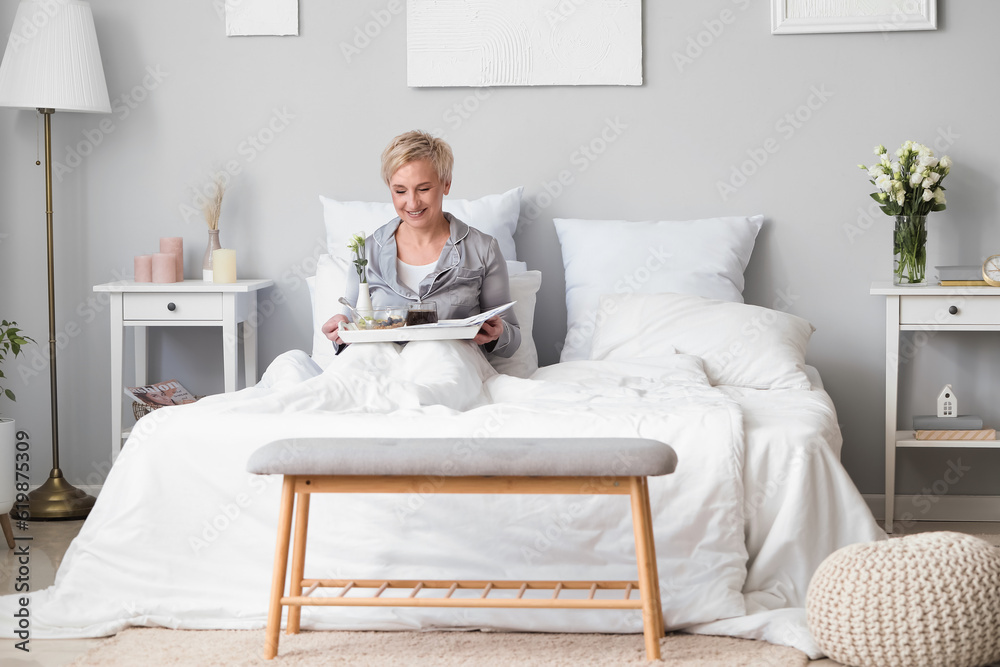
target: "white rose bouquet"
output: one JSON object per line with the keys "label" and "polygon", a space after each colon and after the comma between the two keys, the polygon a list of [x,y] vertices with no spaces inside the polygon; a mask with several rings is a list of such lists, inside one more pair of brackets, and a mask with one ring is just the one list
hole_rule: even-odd
{"label": "white rose bouquet", "polygon": [[947,156],[937,159],[930,148],[912,141],[905,141],[895,153],[896,161],[891,160],[885,145],[878,145],[873,151],[881,160],[870,167],[858,165],[862,169],[867,171],[872,183],[879,190],[870,196],[881,205],[881,210],[888,215],[926,215],[930,212],[946,210],[945,188],[941,184],[950,171],[953,161]]}
{"label": "white rose bouquet", "polygon": [[942,183],[953,163],[947,155],[936,159],[932,150],[926,146],[912,141],[905,141],[895,153],[896,160],[891,159],[885,145],[876,146],[874,152],[879,158],[879,162],[869,167],[857,165],[868,173],[871,183],[879,190],[870,195],[879,205],[883,213],[896,218],[894,234],[894,283],[898,285],[921,285],[926,283],[926,233],[925,218],[929,212],[946,210],[946,200]]}

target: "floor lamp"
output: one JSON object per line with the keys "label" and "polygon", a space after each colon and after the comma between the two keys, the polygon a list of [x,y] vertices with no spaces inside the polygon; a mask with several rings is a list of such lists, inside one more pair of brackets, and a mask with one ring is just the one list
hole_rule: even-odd
{"label": "floor lamp", "polygon": [[55,111],[110,113],[111,108],[90,5],[82,0],[61,0],[57,2],[33,0],[22,0],[16,12],[14,23],[0,67],[0,106],[36,110],[44,116],[49,332],[51,417],[52,429],[52,469],[47,482],[29,494],[28,513],[31,520],[79,519],[86,517],[96,500],[63,479],[59,464],[53,234],[51,136],[51,118]]}

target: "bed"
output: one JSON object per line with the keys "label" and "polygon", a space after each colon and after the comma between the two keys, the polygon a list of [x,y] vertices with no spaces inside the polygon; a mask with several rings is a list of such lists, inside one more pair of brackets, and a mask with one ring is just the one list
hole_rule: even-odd
{"label": "bed", "polygon": [[[795,315],[742,304],[742,273],[762,220],[756,216],[681,223],[556,220],[566,267],[568,332],[561,363],[540,368],[531,342],[511,360],[488,360],[468,341],[357,345],[334,359],[320,339],[311,354],[292,349],[273,361],[256,387],[154,412],[139,421],[103,487],[98,503],[64,558],[53,587],[32,594],[32,638],[110,635],[134,624],[182,628],[262,628],[265,623],[280,481],[246,474],[246,459],[262,444],[285,437],[437,435],[456,439],[455,458],[489,445],[490,437],[635,435],[669,442],[680,458],[676,474],[649,481],[667,629],[758,638],[820,656],[806,629],[804,607],[808,579],[822,559],[841,546],[885,537],[839,462],[841,440],[835,410],[815,370],[804,364],[811,325]],[[307,567],[319,577],[584,579],[635,576],[628,502],[615,497],[437,496],[415,487],[410,495],[321,497],[313,501]],[[526,614],[498,609],[306,608],[303,629],[474,629],[580,632],[641,632],[641,616],[622,612],[547,610]],[[376,204],[324,201],[329,238],[342,239],[383,216]],[[337,240],[321,263],[314,284],[314,319],[323,322],[342,283]],[[521,194],[517,189],[488,201],[445,203],[476,208],[455,213],[490,222],[490,212],[513,232]],[[510,260],[522,331],[529,333],[538,278]],[[646,235],[646,258],[616,266],[607,259],[610,228],[624,244]],[[616,292],[613,282],[627,278],[639,287]],[[0,597],[0,613],[12,612],[17,600]],[[372,219],[359,225],[363,205]],[[499,238],[504,228],[486,229]]]}

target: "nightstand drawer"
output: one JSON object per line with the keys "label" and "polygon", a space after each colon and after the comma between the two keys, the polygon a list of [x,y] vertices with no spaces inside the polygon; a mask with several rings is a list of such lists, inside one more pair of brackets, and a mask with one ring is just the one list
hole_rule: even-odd
{"label": "nightstand drawer", "polygon": [[1000,324],[1000,298],[988,296],[939,296],[930,295],[926,296],[901,296],[900,301],[900,324],[955,325],[989,325]]}
{"label": "nightstand drawer", "polygon": [[176,320],[181,321],[190,320],[209,321],[222,319],[222,302],[223,298],[221,293],[124,293],[123,298],[123,320],[164,321]]}

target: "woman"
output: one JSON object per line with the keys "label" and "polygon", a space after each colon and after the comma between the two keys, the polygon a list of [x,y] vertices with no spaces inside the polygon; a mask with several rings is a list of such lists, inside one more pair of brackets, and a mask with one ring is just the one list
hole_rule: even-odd
{"label": "woman", "polygon": [[[446,142],[423,132],[411,131],[396,137],[382,153],[382,177],[389,187],[397,217],[381,227],[366,239],[368,283],[374,308],[400,306],[419,301],[436,303],[441,319],[464,318],[510,302],[510,293],[506,263],[496,240],[442,210],[443,197],[450,192],[453,161],[452,151]],[[519,325],[511,309],[485,322],[473,340],[487,353],[510,358],[520,345]],[[339,323],[349,321],[344,313],[333,317],[324,324],[323,333],[333,342],[339,354],[345,345],[339,337]],[[349,278],[347,300],[356,305],[359,285],[357,274],[352,271]]]}

